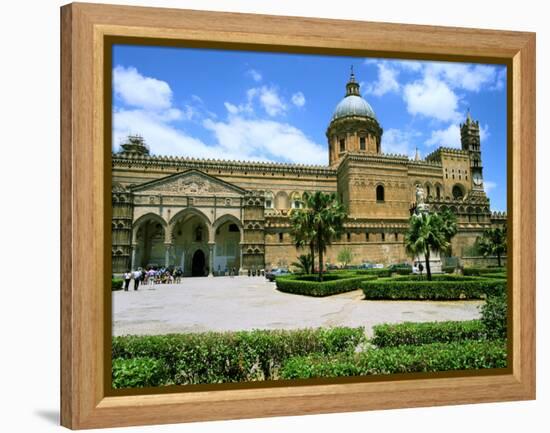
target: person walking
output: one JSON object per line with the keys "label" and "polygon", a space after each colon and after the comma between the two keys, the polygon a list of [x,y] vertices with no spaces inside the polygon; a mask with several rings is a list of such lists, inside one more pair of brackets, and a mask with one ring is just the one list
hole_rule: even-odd
{"label": "person walking", "polygon": [[124,291],[128,291],[131,278],[132,278],[132,274],[129,269],[124,273],[123,277],[124,281]]}
{"label": "person walking", "polygon": [[140,267],[138,270],[137,270],[133,273],[134,283],[134,291],[137,291],[139,286],[139,284],[142,278],[142,271]]}

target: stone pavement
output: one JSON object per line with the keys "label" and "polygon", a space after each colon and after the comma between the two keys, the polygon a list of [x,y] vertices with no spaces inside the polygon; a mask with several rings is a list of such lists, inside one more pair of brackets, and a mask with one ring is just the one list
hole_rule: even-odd
{"label": "stone pavement", "polygon": [[113,292],[113,335],[138,334],[160,334],[184,332],[227,331],[261,329],[291,329],[311,327],[364,326],[368,335],[372,334],[372,326],[381,323],[418,322],[474,319],[479,317],[479,307],[484,301],[365,301],[360,290],[328,297],[318,298],[282,293],[276,290],[275,285],[262,277],[205,277],[184,279],[180,285],[140,286],[138,291],[124,291]]}

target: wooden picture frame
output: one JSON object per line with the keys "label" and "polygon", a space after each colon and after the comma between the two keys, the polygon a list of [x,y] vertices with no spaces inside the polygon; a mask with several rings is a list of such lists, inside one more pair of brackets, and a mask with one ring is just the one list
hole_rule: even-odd
{"label": "wooden picture frame", "polygon": [[[74,429],[274,416],[534,399],[535,395],[535,35],[531,33],[303,18],[75,3],[61,7],[61,216],[61,425]],[[467,374],[455,376],[378,377],[374,380],[277,386],[138,395],[111,395],[106,365],[105,341],[110,335],[106,295],[110,295],[108,262],[105,258],[110,229],[108,206],[111,188],[105,172],[110,168],[110,154],[103,141],[111,131],[104,127],[104,66],[106,38],[148,38],[168,44],[187,46],[249,49],[264,51],[382,56],[399,58],[504,63],[508,65],[508,214],[510,257],[509,266],[511,368],[497,374]]]}

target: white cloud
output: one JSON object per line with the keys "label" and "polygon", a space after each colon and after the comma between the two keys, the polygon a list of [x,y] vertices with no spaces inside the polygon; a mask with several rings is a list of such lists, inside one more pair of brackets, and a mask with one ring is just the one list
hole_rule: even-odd
{"label": "white cloud", "polygon": [[489,195],[489,193],[497,187],[497,183],[492,181],[485,180],[483,183],[484,189],[486,194]]}
{"label": "white cloud", "polygon": [[258,82],[262,81],[262,77],[263,78],[261,73],[254,69],[250,69],[245,73],[249,76],[256,82]]}
{"label": "white cloud", "polygon": [[292,103],[296,106],[298,107],[302,107],[305,105],[306,101],[305,97],[303,93],[299,91],[299,92],[294,93],[291,98]]}
{"label": "white cloud", "polygon": [[266,112],[269,116],[276,116],[282,114],[284,114],[287,109],[287,106],[277,92],[276,88],[263,86],[257,90],[256,94],[259,98],[260,103]]}
{"label": "white cloud", "polygon": [[448,85],[452,87],[474,92],[479,92],[482,88],[494,82],[496,77],[496,68],[490,65],[470,64],[446,62],[430,62],[425,64],[425,75],[444,80]]}
{"label": "white cloud", "polygon": [[396,69],[392,68],[385,62],[377,62],[378,73],[378,77],[377,81],[366,86],[365,93],[370,94],[377,96],[382,96],[387,93],[392,92],[399,92],[400,86],[397,80],[398,71]]}
{"label": "white cloud", "polygon": [[[430,138],[424,143],[428,146],[436,146],[457,148],[461,148],[461,138],[459,125],[453,123],[446,128],[432,131]],[[482,147],[484,142],[490,136],[488,124],[480,127],[480,138]]]}
{"label": "white cloud", "polygon": [[446,83],[431,76],[425,76],[423,80],[413,82],[404,86],[403,96],[409,113],[414,115],[418,114],[437,119],[441,121],[457,121],[461,118],[457,110],[459,98]]}
{"label": "white cloud", "polygon": [[[119,86],[120,97],[125,104],[135,108],[119,107],[113,109],[113,145],[114,151],[131,134],[138,133],[144,137],[153,154],[183,156],[218,159],[268,161],[273,160],[309,164],[327,164],[327,146],[317,144],[311,140],[299,129],[289,124],[269,119],[258,118],[254,109],[254,104],[258,104],[270,117],[285,113],[288,105],[278,94],[276,88],[264,86],[247,90],[245,102],[238,105],[228,102],[224,103],[228,116],[226,121],[216,121],[216,116],[208,110],[199,96],[191,95],[192,104],[185,104],[181,110],[172,106],[172,93],[168,83],[141,75],[135,68],[120,68],[117,72],[120,83],[126,84],[132,81],[143,89],[150,99],[141,99],[128,90],[127,85]],[[200,120],[200,125],[214,137],[211,144],[190,135],[188,131],[175,121]],[[305,103],[305,97],[299,91],[292,100],[296,104]],[[130,80],[120,80],[120,71],[123,77],[129,71]]]}
{"label": "white cloud", "polygon": [[307,164],[327,164],[327,146],[317,144],[309,139],[302,131],[292,125],[272,120],[250,119],[237,115],[230,116],[226,122],[215,122],[207,118],[203,124],[205,128],[213,132],[221,153],[225,155],[239,155],[238,159],[273,160]]}
{"label": "white cloud", "polygon": [[136,68],[130,67],[116,66],[113,70],[113,85],[115,96],[121,99],[127,105],[152,110],[161,110],[170,108],[172,104],[172,91],[169,85],[164,81],[149,77],[145,77],[138,72]]}
{"label": "white cloud", "polygon": [[411,157],[415,155],[416,141],[422,134],[417,131],[405,131],[393,128],[383,131],[382,142],[382,149],[384,153],[388,154],[388,153],[404,155]]}
{"label": "white cloud", "polygon": [[507,78],[507,71],[505,67],[503,67],[498,71],[497,75],[496,80],[494,84],[490,89],[490,90],[494,90],[498,91],[503,89],[505,87]]}
{"label": "white cloud", "polygon": [[461,148],[460,131],[458,124],[452,124],[447,127],[448,128],[432,131],[431,136],[425,143],[428,146],[436,146],[457,148]]}

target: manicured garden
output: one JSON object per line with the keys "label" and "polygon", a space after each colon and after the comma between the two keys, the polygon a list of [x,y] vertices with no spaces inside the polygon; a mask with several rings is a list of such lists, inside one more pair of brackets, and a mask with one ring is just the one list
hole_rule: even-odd
{"label": "manicured garden", "polygon": [[317,297],[333,295],[359,289],[363,290],[366,300],[451,300],[482,299],[501,294],[506,290],[507,281],[505,268],[465,268],[464,275],[448,274],[433,274],[429,282],[424,275],[412,274],[405,275],[385,269],[379,269],[359,270],[327,273],[323,275],[323,281],[319,281],[317,275],[303,274],[297,274],[281,276],[276,279],[276,288],[282,292]]}
{"label": "manicured garden", "polygon": [[480,320],[390,324],[374,326],[372,338],[368,339],[362,327],[352,328],[345,327],[289,330],[256,330],[252,331],[192,333],[149,336],[122,336],[113,338],[112,353],[113,362],[112,381],[114,388],[199,384],[364,375],[462,370],[507,367],[506,322],[506,295],[490,296],[482,308]]}

